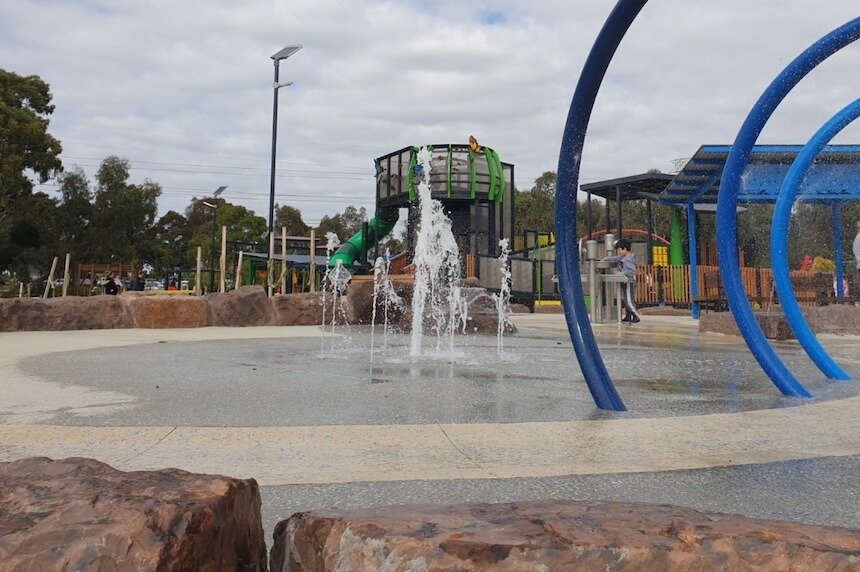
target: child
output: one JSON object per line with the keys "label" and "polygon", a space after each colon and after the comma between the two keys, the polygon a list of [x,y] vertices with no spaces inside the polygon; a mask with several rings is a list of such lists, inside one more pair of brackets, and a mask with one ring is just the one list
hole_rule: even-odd
{"label": "child", "polygon": [[637,263],[635,255],[631,250],[631,241],[624,239],[616,241],[616,249],[619,254],[606,257],[602,260],[612,263],[620,264],[622,274],[626,276],[628,280],[622,291],[622,303],[626,310],[626,314],[622,321],[634,324],[641,321],[634,304],[634,297],[636,285],[636,267]]}

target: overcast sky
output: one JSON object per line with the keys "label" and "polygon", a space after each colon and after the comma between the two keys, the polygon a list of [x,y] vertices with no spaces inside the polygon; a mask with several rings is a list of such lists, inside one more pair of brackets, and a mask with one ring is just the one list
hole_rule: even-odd
{"label": "overcast sky", "polygon": [[[561,133],[579,71],[598,31],[615,2],[608,0],[391,1],[321,0],[257,1],[91,1],[15,0],[0,3],[0,67],[24,75],[37,74],[50,85],[56,107],[49,131],[62,142],[64,167],[80,166],[92,177],[100,161],[112,153],[130,159],[132,183],[150,179],[164,186],[159,212],[183,211],[193,196],[202,197],[227,184],[224,198],[267,217],[272,133],[273,65],[270,56],[286,45],[301,44],[303,49],[281,64],[280,79],[294,84],[280,90],[276,202],[296,206],[311,225],[351,204],[374,210],[373,159],[408,145],[465,143],[472,134],[516,168],[516,187],[528,190],[543,171],[556,170]],[[701,144],[731,143],[754,101],[790,60],[823,35],[860,14],[859,0],[651,0],[622,43],[599,93],[586,144],[580,183],[631,175],[653,168],[672,172],[673,160],[691,156]],[[807,78],[777,110],[760,143],[804,143],[826,119],[860,95],[860,45],[842,49]],[[859,130],[851,126],[835,142],[860,143]]]}

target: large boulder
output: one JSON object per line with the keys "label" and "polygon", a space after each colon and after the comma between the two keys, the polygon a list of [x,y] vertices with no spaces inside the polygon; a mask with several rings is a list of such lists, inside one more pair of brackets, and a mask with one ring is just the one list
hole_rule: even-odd
{"label": "large boulder", "polygon": [[[311,292],[307,293],[299,293],[271,296],[271,304],[274,312],[272,325],[283,326],[306,325],[320,325],[322,321],[323,308],[322,303],[322,294],[318,292]],[[329,312],[331,307],[329,301]]]}
{"label": "large boulder", "polygon": [[[771,311],[755,311],[754,315],[766,338],[777,340],[794,339],[794,334],[781,310],[776,309]],[[712,332],[733,335],[741,335],[731,312],[709,312],[700,315],[699,324],[699,332]]]}
{"label": "large boulder", "polygon": [[134,327],[132,315],[124,301],[115,296],[100,295],[91,297],[62,297],[45,299],[37,298],[22,298],[0,299],[0,331],[40,331],[104,329]]}
{"label": "large boulder", "polygon": [[845,304],[831,304],[833,305],[802,308],[803,313],[811,329],[816,333],[860,335],[860,306]]}
{"label": "large boulder", "polygon": [[266,570],[266,550],[260,514],[260,497],[257,483],[253,479],[243,480],[211,475],[200,475],[177,470],[122,472],[96,460],[76,458],[55,461],[45,458],[31,458],[9,463],[0,463],[0,569],[22,571],[73,570]]}
{"label": "large boulder", "polygon": [[503,504],[469,504],[449,506],[400,506],[353,510],[319,510],[296,514],[276,526],[270,563],[272,571],[313,572],[327,570],[617,570],[854,570],[860,560],[860,531],[756,519],[665,505],[589,501],[539,501]]}
{"label": "large boulder", "polygon": [[258,326],[269,325],[273,319],[273,310],[263,287],[258,285],[246,285],[227,293],[212,293],[205,296],[210,305],[211,317],[211,326]]}
{"label": "large boulder", "polygon": [[[349,310],[349,323],[370,325],[373,321],[374,299],[374,281],[370,279],[361,279],[354,277],[347,287],[346,298],[346,306]],[[411,304],[413,286],[412,277],[408,275],[408,279],[400,279],[396,277],[391,280],[391,285],[394,295],[390,299],[388,305],[388,317],[389,323],[396,323],[400,322],[406,310]],[[386,298],[383,292],[378,292],[376,302],[376,322],[381,324],[385,313]]]}
{"label": "large boulder", "polygon": [[205,299],[195,296],[165,295],[155,295],[153,296],[142,296],[129,298],[126,302],[130,310],[135,326],[139,328],[161,329],[172,328],[193,328],[209,326],[209,307]]}

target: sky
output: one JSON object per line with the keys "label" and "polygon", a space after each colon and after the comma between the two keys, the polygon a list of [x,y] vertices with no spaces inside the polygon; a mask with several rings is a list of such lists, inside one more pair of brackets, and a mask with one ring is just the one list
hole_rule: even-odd
{"label": "sky", "polygon": [[[527,191],[544,171],[556,171],[562,131],[580,70],[599,30],[615,3],[609,0],[385,1],[367,0],[184,0],[94,1],[17,0],[0,3],[0,68],[23,75],[38,75],[49,84],[56,108],[48,130],[62,142],[64,168],[82,167],[92,181],[100,161],[113,154],[130,160],[132,184],[149,179],[164,187],[158,210],[183,212],[193,197],[206,197],[225,184],[223,198],[268,217],[273,115],[273,54],[288,44],[303,48],[280,64],[280,82],[294,82],[279,89],[276,202],[297,207],[310,225],[351,205],[374,211],[374,158],[407,146],[467,142],[471,134],[515,166],[515,187]],[[731,144],[752,105],[775,76],[804,49],[831,30],[860,15],[858,0],[653,0],[646,5],[620,45],[598,95],[585,144],[580,184],[632,175],[654,168],[670,173],[702,144]],[[804,144],[820,125],[860,95],[860,46],[852,44],[831,57],[806,78],[778,108],[758,142]],[[834,143],[860,143],[859,130],[852,124]],[[57,190],[56,180],[35,188],[51,193]]]}

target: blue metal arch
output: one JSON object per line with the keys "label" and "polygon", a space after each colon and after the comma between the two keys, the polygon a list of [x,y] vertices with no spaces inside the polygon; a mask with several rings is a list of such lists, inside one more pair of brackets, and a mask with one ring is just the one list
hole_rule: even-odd
{"label": "blue metal arch", "polygon": [[574,350],[590,392],[597,406],[602,409],[622,411],[626,409],[607,372],[594,337],[584,303],[581,281],[576,224],[578,179],[585,136],[597,93],[608,66],[625,33],[648,0],[619,0],[607,19],[588,55],[574,93],[563,134],[558,166],[555,219],[559,286],[567,324]]}
{"label": "blue metal arch", "polygon": [[772,267],[775,287],[788,322],[798,340],[810,358],[827,377],[836,380],[850,380],[851,376],[839,367],[817,340],[803,316],[796,298],[792,289],[788,267],[787,244],[788,229],[791,213],[800,185],[816,157],[831,139],[860,115],[860,99],[853,102],[836,114],[821,127],[803,148],[793,162],[783,182],[776,204],[772,222],[770,243]]}
{"label": "blue metal arch", "polygon": [[811,46],[790,63],[771,83],[750,111],[733,144],[727,160],[717,200],[716,236],[720,270],[728,303],[740,331],[752,353],[766,373],[783,394],[790,396],[811,397],[810,393],[787,369],[768,343],[752,312],[742,287],[737,251],[736,203],[742,175],[755,141],[777,106],[798,82],[826,58],[860,37],[860,18],[856,18],[826,35]]}

